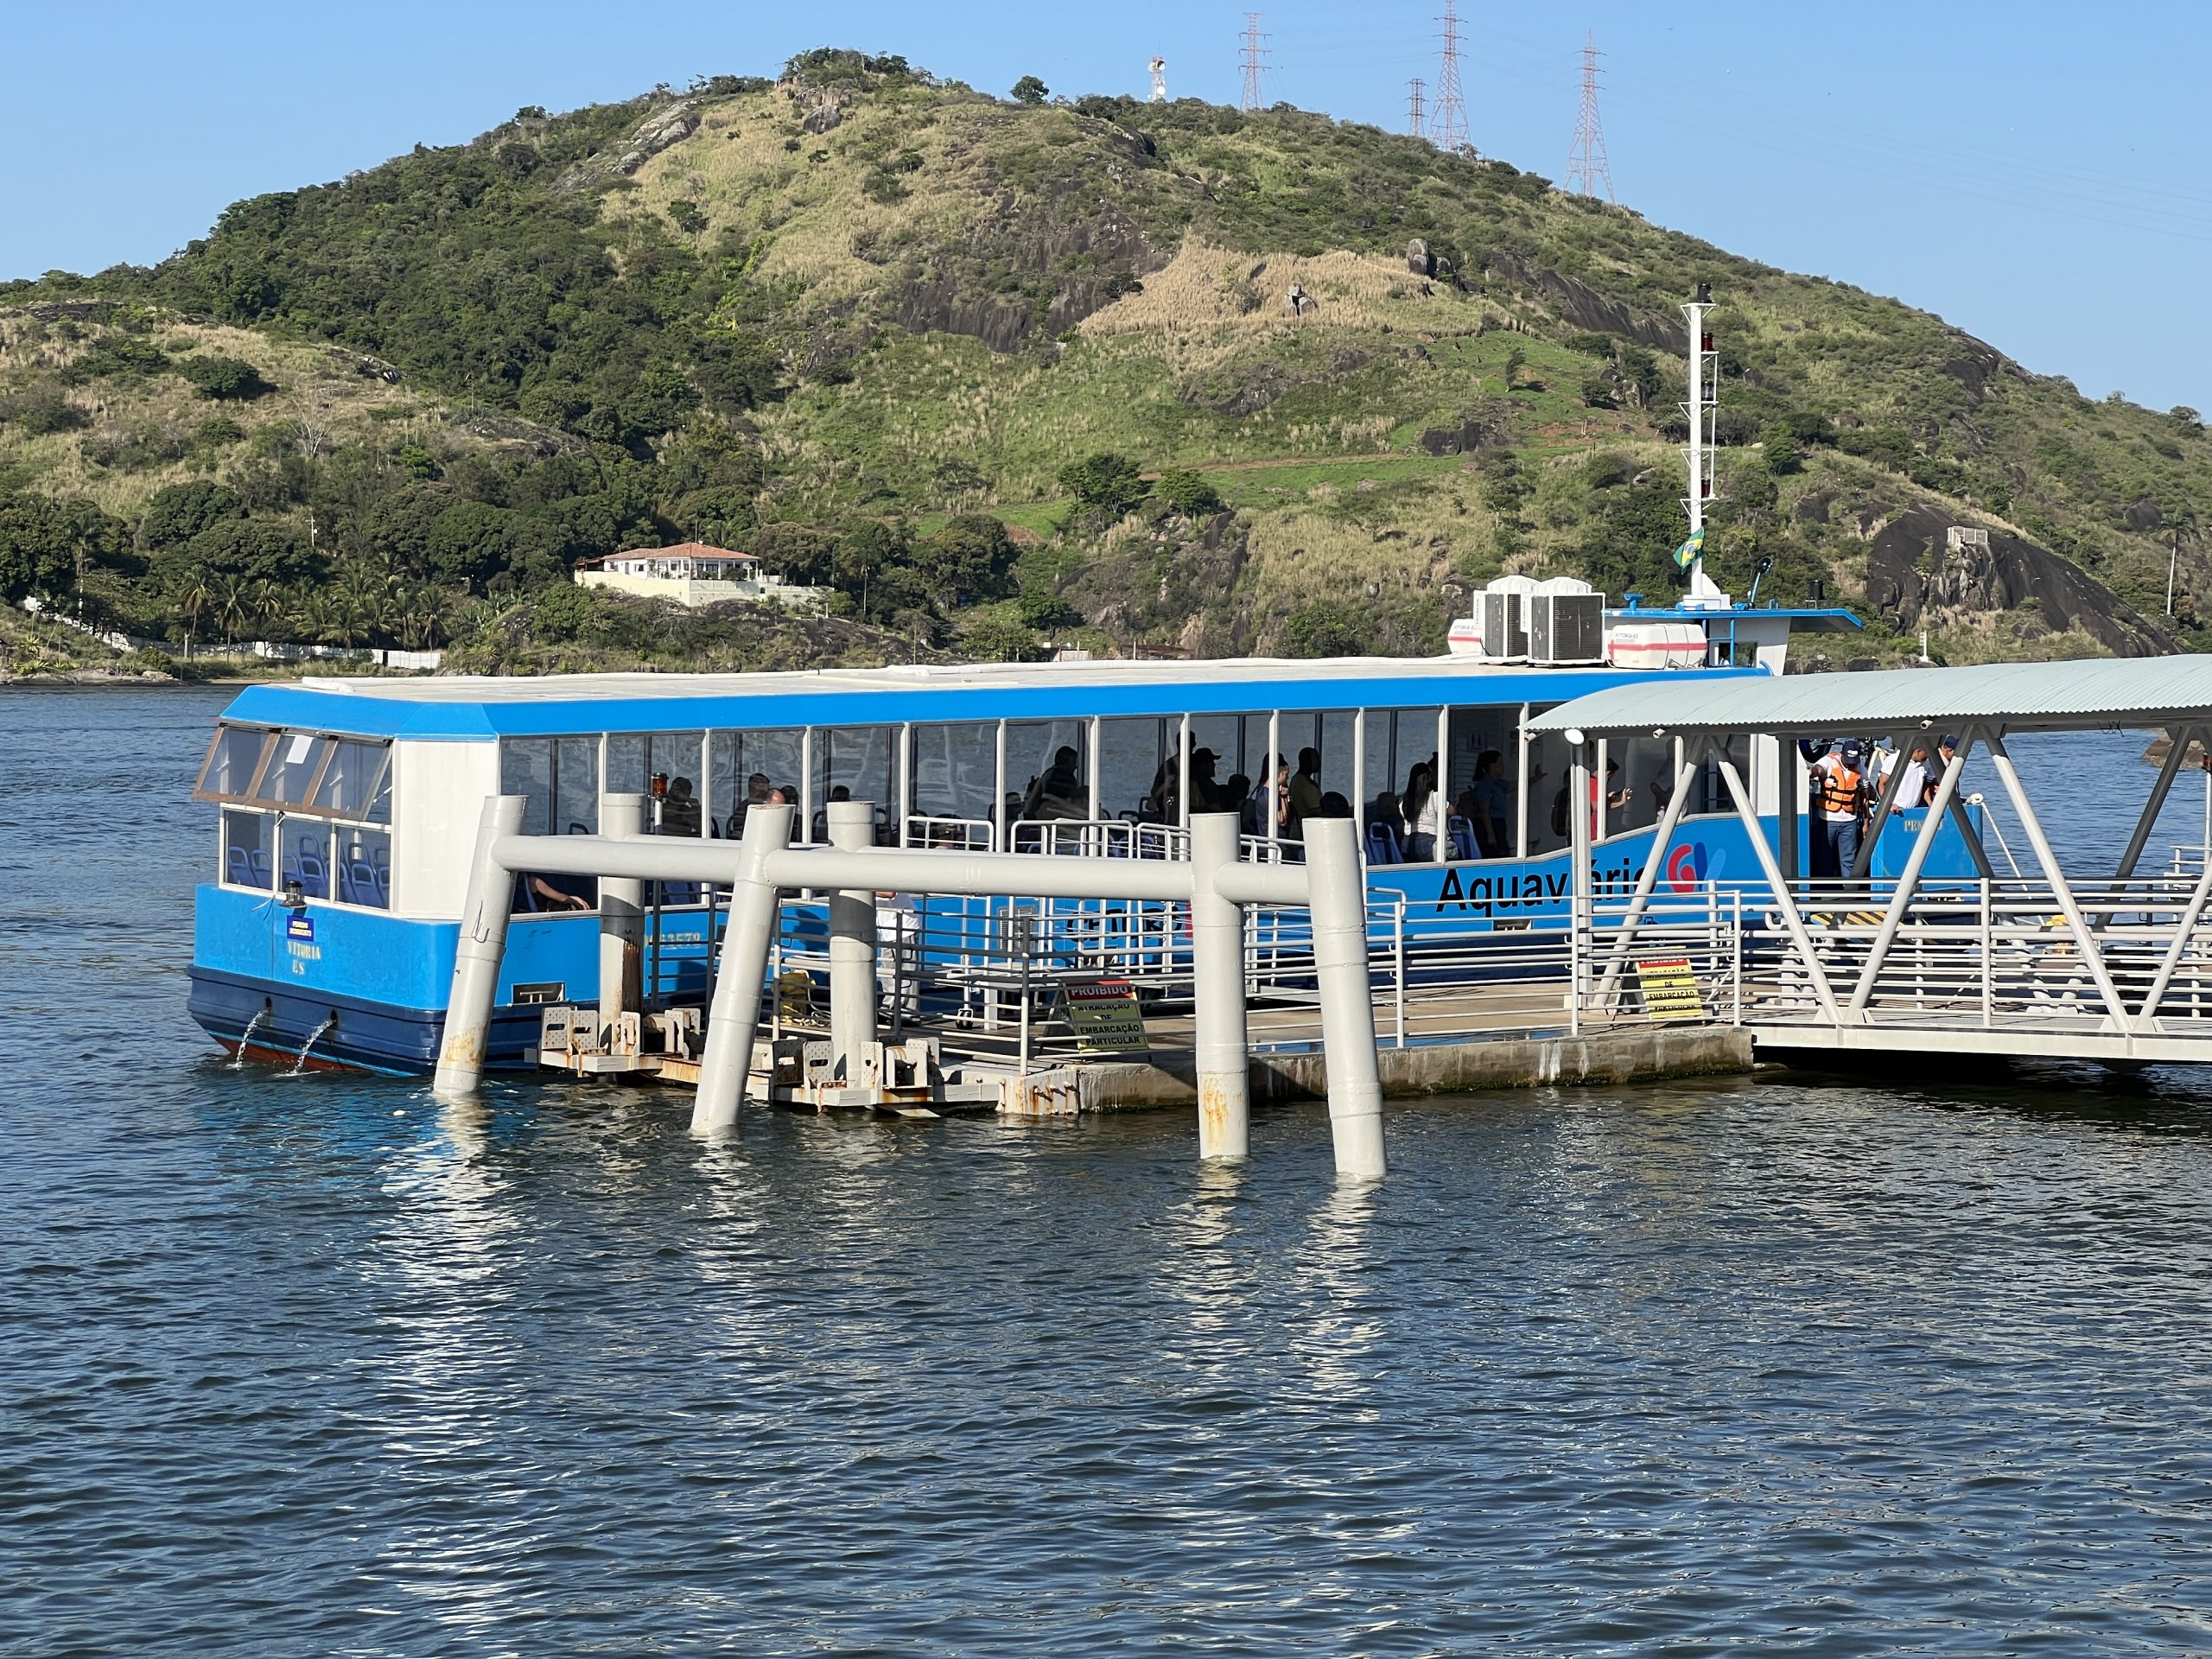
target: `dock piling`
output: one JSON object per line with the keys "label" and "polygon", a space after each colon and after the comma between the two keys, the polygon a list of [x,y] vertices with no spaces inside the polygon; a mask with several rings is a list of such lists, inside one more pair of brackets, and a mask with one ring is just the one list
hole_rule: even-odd
{"label": "dock piling", "polygon": [[1218,872],[1238,859],[1239,820],[1231,813],[1195,814],[1191,819],[1192,900],[1195,1059],[1200,1158],[1210,1160],[1242,1160],[1249,1155],[1249,1050],[1243,966],[1243,911],[1219,892]]}
{"label": "dock piling", "polygon": [[[833,889],[829,896],[830,1034],[834,1063],[842,1068],[846,1086],[857,1086],[877,1041],[876,976],[878,950],[874,892],[869,889]],[[841,851],[864,852],[874,848],[874,809],[871,802],[833,801],[826,805],[830,842]]]}
{"label": "dock piling", "polygon": [[1323,1025],[1328,1103],[1337,1172],[1340,1177],[1380,1180],[1388,1171],[1382,1124],[1382,1093],[1375,1038],[1366,921],[1365,885],[1358,860],[1355,821],[1348,818],[1307,818],[1304,827],[1310,910]]}
{"label": "dock piling", "polygon": [[778,890],[766,874],[770,856],[789,846],[793,811],[789,804],[755,804],[747,811],[730,899],[730,918],[714,988],[690,1128],[696,1133],[718,1134],[734,1127],[742,1103],[760,1020],[760,999],[777,915]]}
{"label": "dock piling", "polygon": [[479,1089],[486,1063],[491,1021],[512,905],[512,874],[498,860],[497,842],[520,831],[525,802],[520,796],[497,796],[485,799],[461,921],[454,970],[433,1083],[434,1093],[445,1097],[467,1097]]}
{"label": "dock piling", "polygon": [[[634,878],[604,876],[598,882],[601,918],[597,1023],[601,1049],[610,1052],[622,1014],[642,1011],[645,882]],[[601,833],[612,839],[631,839],[645,835],[646,797],[632,792],[607,795],[601,816]]]}

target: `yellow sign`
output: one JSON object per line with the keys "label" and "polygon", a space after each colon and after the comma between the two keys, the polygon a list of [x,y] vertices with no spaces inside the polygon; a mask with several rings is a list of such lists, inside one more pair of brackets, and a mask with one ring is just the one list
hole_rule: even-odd
{"label": "yellow sign", "polygon": [[1638,960],[1637,967],[1647,1017],[1656,1020],[1703,1020],[1706,1016],[1695,976],[1687,957]]}
{"label": "yellow sign", "polygon": [[1148,1052],[1149,1045],[1135,987],[1125,981],[1072,982],[1063,986],[1065,1014],[1078,1050],[1084,1052],[1143,1053]]}

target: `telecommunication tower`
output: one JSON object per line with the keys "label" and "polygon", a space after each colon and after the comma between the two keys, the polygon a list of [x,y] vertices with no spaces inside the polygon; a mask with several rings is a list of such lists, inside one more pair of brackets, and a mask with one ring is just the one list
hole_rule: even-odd
{"label": "telecommunication tower", "polygon": [[1243,89],[1240,107],[1245,113],[1255,112],[1263,108],[1262,93],[1263,60],[1268,54],[1262,42],[1268,38],[1259,29],[1260,12],[1246,12],[1246,27],[1243,33],[1242,52]]}
{"label": "telecommunication tower", "polygon": [[1599,53],[1594,44],[1594,31],[1590,31],[1582,51],[1583,62],[1580,116],[1571,149],[1566,182],[1567,189],[1595,197],[1601,188],[1607,201],[1616,202],[1599,107]]}
{"label": "telecommunication tower", "polygon": [[1149,61],[1150,85],[1149,103],[1162,104],[1167,101],[1167,97],[1165,74],[1166,60],[1163,56],[1154,54]]}
{"label": "telecommunication tower", "polygon": [[1457,0],[1445,0],[1445,11],[1440,21],[1443,26],[1441,60],[1433,107],[1430,117],[1428,136],[1440,149],[1448,151],[1471,150],[1459,69],[1459,22],[1457,13]]}
{"label": "telecommunication tower", "polygon": [[1425,80],[1416,76],[1409,80],[1408,119],[1408,133],[1417,137],[1425,136],[1426,128],[1424,102]]}
{"label": "telecommunication tower", "polygon": [[1714,493],[1715,423],[1718,383],[1718,354],[1705,321],[1712,302],[1709,283],[1700,283],[1690,302],[1682,308],[1688,324],[1687,381],[1689,396],[1682,406],[1688,417],[1688,433],[1686,448],[1688,491],[1684,499],[1691,533],[1676,556],[1688,575],[1688,603],[1719,596],[1719,591],[1704,573],[1705,515]]}

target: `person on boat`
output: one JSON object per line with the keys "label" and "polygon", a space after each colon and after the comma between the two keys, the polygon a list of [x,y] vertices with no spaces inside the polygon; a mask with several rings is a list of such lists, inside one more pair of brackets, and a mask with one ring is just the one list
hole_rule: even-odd
{"label": "person on boat", "polygon": [[1321,760],[1318,749],[1310,747],[1300,749],[1297,770],[1288,780],[1292,823],[1297,827],[1297,837],[1302,840],[1302,824],[1306,818],[1319,815],[1323,791],[1319,779]]}
{"label": "person on boat", "polygon": [[543,910],[588,911],[593,908],[592,902],[580,894],[562,890],[545,877],[532,874],[526,877],[533,909]]}
{"label": "person on boat", "polygon": [[660,833],[664,835],[697,837],[701,834],[702,817],[700,802],[694,793],[692,779],[678,775],[670,781],[660,805]]}
{"label": "person on boat", "polygon": [[1367,807],[1362,829],[1363,840],[1372,845],[1376,830],[1379,827],[1385,830],[1390,842],[1395,845],[1400,843],[1402,819],[1399,798],[1386,786],[1379,791]]}
{"label": "person on boat", "polygon": [[[1930,774],[1927,742],[1923,739],[1915,741],[1907,757],[1901,763],[1904,768],[1894,799],[1910,807],[1921,800],[1923,785]],[[1900,764],[1896,750],[1886,751],[1885,762],[1879,771],[1879,785],[1885,787],[1890,771]]]}
{"label": "person on boat", "polygon": [[1814,874],[1837,880],[1849,874],[1858,854],[1868,790],[1864,770],[1864,751],[1854,739],[1840,742],[1815,768],[1816,837]]}
{"label": "person on boat", "polygon": [[1230,775],[1217,792],[1217,810],[1234,810],[1238,814],[1241,833],[1255,834],[1256,830],[1252,828],[1251,781],[1246,774],[1239,772]]}
{"label": "person on boat", "polygon": [[1078,752],[1069,745],[1058,747],[1050,766],[1032,782],[1020,805],[1020,817],[1031,822],[1078,821],[1089,818],[1087,790],[1080,772]]}
{"label": "person on boat", "polygon": [[1427,762],[1416,764],[1410,772],[1402,801],[1405,861],[1409,863],[1434,862],[1441,826],[1441,804],[1435,792],[1433,772]]}
{"label": "person on boat", "polygon": [[1473,780],[1468,791],[1465,813],[1473,827],[1478,849],[1483,858],[1502,858],[1511,852],[1512,837],[1508,828],[1512,817],[1512,790],[1503,775],[1503,758],[1500,750],[1488,749],[1478,754]]}

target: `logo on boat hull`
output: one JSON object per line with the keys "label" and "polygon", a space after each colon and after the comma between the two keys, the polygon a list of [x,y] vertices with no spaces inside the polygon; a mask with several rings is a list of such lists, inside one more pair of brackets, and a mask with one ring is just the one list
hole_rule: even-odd
{"label": "logo on boat hull", "polygon": [[1669,884],[1675,893],[1685,895],[1708,880],[1717,880],[1726,862],[1725,852],[1709,852],[1704,842],[1697,842],[1676,847],[1669,856],[1665,871]]}

